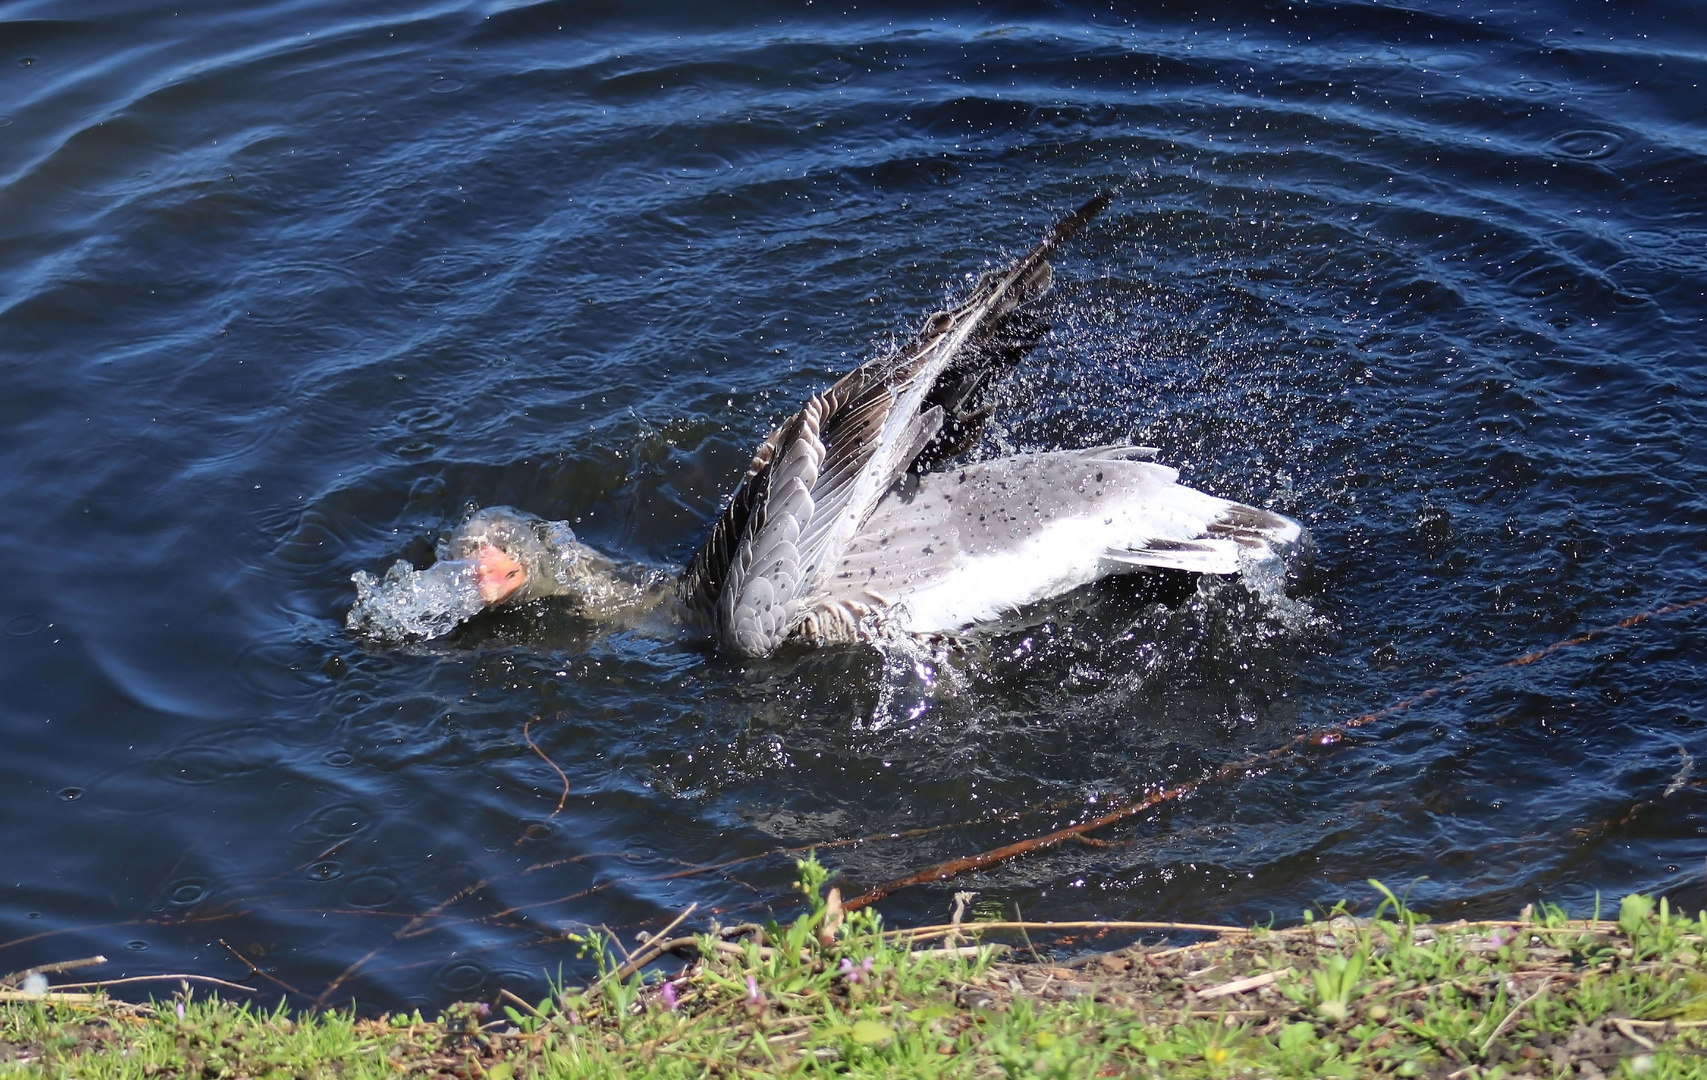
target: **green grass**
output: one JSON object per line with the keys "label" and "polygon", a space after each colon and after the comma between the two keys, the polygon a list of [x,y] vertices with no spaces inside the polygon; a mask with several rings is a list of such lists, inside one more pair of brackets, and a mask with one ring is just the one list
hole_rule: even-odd
{"label": "green grass", "polygon": [[[1179,948],[1126,950],[1070,966],[1002,961],[995,946],[929,953],[863,910],[843,918],[820,895],[824,872],[810,859],[800,869],[811,908],[789,926],[771,924],[736,941],[700,936],[695,960],[666,986],[657,974],[623,976],[609,940],[584,941],[605,974],[589,987],[559,990],[543,1001],[458,1005],[430,1022],[417,1015],[360,1019],[335,1011],[291,1015],[183,993],[145,1008],[112,1001],[41,998],[0,1003],[0,1074],[101,1077],[386,1077],[447,1074],[471,1077],[690,1077],[743,1075],[979,1077],[1488,1077],[1707,1077],[1707,914],[1689,920],[1644,896],[1625,897],[1617,921],[1573,921],[1546,905],[1507,923],[1432,925],[1378,885],[1379,906],[1368,919],[1351,919],[1343,907],[1285,930],[1255,930]],[[1241,980],[1248,990],[1216,994]]]}

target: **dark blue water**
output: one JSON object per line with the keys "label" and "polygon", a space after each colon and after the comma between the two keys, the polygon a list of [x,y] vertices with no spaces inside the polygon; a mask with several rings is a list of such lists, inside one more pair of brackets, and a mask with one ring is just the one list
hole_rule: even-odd
{"label": "dark blue water", "polygon": [[[781,856],[691,877],[673,871],[838,837],[989,820],[826,853],[850,890],[1028,835],[1628,615],[1707,594],[1707,195],[1707,25],[1689,5],[1145,4],[1146,16],[1064,6],[429,4],[57,4],[0,2],[0,537],[0,971],[104,952],[106,978],[186,971],[376,1007],[539,988],[542,971],[581,971],[562,933],[601,923],[632,933],[694,901],[728,921],[764,912],[793,876]],[[982,454],[1140,439],[1202,488],[1296,515],[1314,539],[1279,603],[1238,582],[1117,578],[929,661],[846,648],[740,663],[689,642],[600,633],[565,607],[523,610],[418,649],[366,649],[341,629],[353,572],[416,559],[471,505],[508,504],[558,519],[610,554],[666,566],[686,559],[768,426],[1104,184],[1141,178],[1063,258],[1041,312],[1055,329],[1007,388]],[[1260,919],[1426,875],[1412,896],[1435,914],[1503,914],[1541,896],[1587,908],[1596,890],[1658,889],[1701,903],[1707,733],[1707,610],[1696,607],[1469,682],[1354,733],[1100,834],[1114,846],[1071,846],[888,900],[891,920],[937,920],[957,887],[1033,917]]]}

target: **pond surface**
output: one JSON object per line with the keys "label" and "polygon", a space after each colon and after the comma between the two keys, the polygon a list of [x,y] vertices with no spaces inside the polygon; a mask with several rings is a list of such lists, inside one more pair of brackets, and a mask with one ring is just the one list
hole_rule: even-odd
{"label": "pond surface", "polygon": [[[1664,613],[1510,668],[1504,661],[1707,591],[1707,29],[1693,5],[1288,3],[1151,4],[1142,18],[1098,8],[905,4],[205,3],[63,4],[0,2],[0,530],[10,571],[0,579],[0,971],[102,953],[104,978],[193,971],[311,1000],[425,1008],[586,970],[563,934],[602,924],[630,936],[693,903],[726,923],[789,909],[790,847],[872,835],[823,853],[850,892],[1067,824],[1432,690],[1325,747],[1309,743],[1071,844],[889,897],[891,922],[940,921],[958,888],[1029,917],[1288,921],[1385,880],[1435,915],[1506,914],[1539,897],[1581,909],[1635,887],[1702,902],[1707,606]],[[366,648],[342,629],[355,573],[415,561],[473,506],[505,504],[564,521],[603,552],[663,567],[685,561],[768,427],[1102,187],[1139,179],[1063,257],[1040,313],[1054,328],[1009,384],[980,454],[1140,440],[1200,488],[1297,516],[1312,538],[1278,596],[1246,582],[1158,575],[1107,580],[950,651],[832,649],[741,663],[690,640],[598,632],[569,608],[539,605],[415,648]]]}

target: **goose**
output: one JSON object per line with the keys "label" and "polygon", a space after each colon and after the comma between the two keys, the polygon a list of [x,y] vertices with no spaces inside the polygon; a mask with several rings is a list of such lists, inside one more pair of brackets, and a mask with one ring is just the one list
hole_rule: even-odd
{"label": "goose", "polygon": [[951,460],[974,444],[990,411],[975,405],[984,389],[1035,346],[1046,326],[1020,309],[1051,287],[1050,254],[1109,206],[1115,191],[1103,191],[1055,224],[1034,247],[1002,269],[984,273],[957,307],[933,314],[905,346],[855,367],[777,426],[765,439],[695,555],[677,575],[621,565],[579,542],[567,526],[502,506],[477,512],[438,546],[439,562],[420,572],[399,561],[382,581],[356,573],[357,600],[346,620],[351,630],[373,636],[438,636],[485,608],[511,606],[549,596],[574,596],[591,616],[635,626],[662,613],[736,657],[767,658],[789,641],[828,644],[875,640],[889,634],[956,635],[1115,573],[1151,567],[1211,575],[1237,574],[1243,565],[1283,558],[1301,539],[1299,523],[1279,514],[1214,496],[1179,483],[1179,471],[1156,460],[1156,449],[1128,444],[1012,455],[956,465]]}

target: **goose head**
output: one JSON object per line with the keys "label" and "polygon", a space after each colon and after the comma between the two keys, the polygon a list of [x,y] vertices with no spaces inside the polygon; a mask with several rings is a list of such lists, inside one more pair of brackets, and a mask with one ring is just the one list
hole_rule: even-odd
{"label": "goose head", "polygon": [[613,579],[610,561],[577,540],[568,523],[547,521],[510,507],[496,506],[476,512],[436,544],[436,562],[419,571],[400,559],[380,579],[361,571],[353,576],[357,597],[345,620],[349,629],[371,639],[400,641],[441,636],[483,610],[516,606],[544,597],[578,594],[589,611],[610,600]]}
{"label": "goose head", "polygon": [[595,551],[578,542],[572,529],[564,522],[549,522],[511,507],[486,508],[473,515],[438,545],[439,563],[461,566],[482,604],[488,607],[506,606],[570,592],[586,560],[600,558]]}

